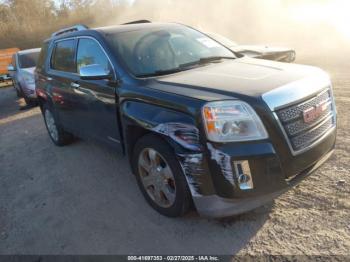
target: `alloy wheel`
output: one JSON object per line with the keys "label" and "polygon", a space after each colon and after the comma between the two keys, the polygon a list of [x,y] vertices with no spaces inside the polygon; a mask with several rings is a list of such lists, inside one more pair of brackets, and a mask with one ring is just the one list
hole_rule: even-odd
{"label": "alloy wheel", "polygon": [[158,205],[163,208],[167,208],[173,205],[175,201],[176,195],[176,190],[175,179],[172,171],[170,167],[161,154],[154,149],[150,148],[144,148],[140,154],[138,160],[138,169],[141,180],[144,187],[147,193],[152,200]]}

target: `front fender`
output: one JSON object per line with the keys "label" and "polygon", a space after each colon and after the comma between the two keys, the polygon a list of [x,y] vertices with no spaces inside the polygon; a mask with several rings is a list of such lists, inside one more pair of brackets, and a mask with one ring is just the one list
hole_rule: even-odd
{"label": "front fender", "polygon": [[[121,111],[123,131],[125,138],[134,134],[129,134],[127,131],[130,126],[136,126],[150,132],[158,133],[166,138],[172,143],[176,143],[173,145],[181,148],[192,151],[201,151],[201,148],[199,140],[199,131],[196,126],[194,118],[186,114],[159,106],[141,102],[133,101],[125,101],[121,107]],[[127,149],[129,145],[126,142],[125,146]]]}
{"label": "front fender", "polygon": [[121,111],[123,131],[125,147],[130,159],[131,149],[138,138],[148,133],[153,133],[157,134],[166,140],[171,145],[182,168],[189,186],[192,196],[205,195],[212,193],[213,189],[209,173],[207,172],[208,168],[205,153],[201,143],[200,132],[193,117],[184,113],[165,108],[157,105],[135,101],[125,101],[121,106]]}

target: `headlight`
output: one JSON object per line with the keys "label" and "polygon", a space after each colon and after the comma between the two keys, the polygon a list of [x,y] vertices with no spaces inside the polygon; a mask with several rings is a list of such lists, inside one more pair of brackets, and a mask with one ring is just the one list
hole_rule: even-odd
{"label": "headlight", "polygon": [[213,142],[225,142],[242,141],[266,139],[268,135],[260,119],[252,108],[247,103],[240,101],[221,101],[219,102],[211,102],[206,104],[203,108],[202,113],[205,125],[207,136],[208,139]]}

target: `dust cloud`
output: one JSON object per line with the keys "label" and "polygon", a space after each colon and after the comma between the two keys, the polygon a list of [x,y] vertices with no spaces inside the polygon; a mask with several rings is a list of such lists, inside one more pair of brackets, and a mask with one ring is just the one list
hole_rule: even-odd
{"label": "dust cloud", "polygon": [[344,54],[350,55],[350,19],[347,12],[350,8],[350,1],[344,0],[313,0],[239,0],[193,0],[189,1],[173,0],[136,0],[121,12],[119,12],[118,17],[103,21],[106,24],[118,24],[134,20],[145,19],[155,21],[184,23],[206,32],[215,32],[229,37],[239,43],[246,44],[261,44],[294,47],[298,54],[315,56],[320,55],[338,55],[344,58]]}

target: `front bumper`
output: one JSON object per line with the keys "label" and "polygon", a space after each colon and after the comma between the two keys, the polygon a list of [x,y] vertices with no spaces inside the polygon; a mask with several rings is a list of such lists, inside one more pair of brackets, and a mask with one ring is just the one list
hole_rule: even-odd
{"label": "front bumper", "polygon": [[291,179],[285,182],[285,185],[278,190],[266,194],[255,196],[243,198],[226,198],[218,196],[217,194],[205,196],[193,196],[193,200],[195,204],[196,208],[198,212],[201,216],[210,217],[225,217],[240,214],[252,210],[269,202],[278,197],[285,192],[300,182],[305,178],[311,174],[323,164],[333,153],[333,149],[332,149],[327,153],[319,160],[311,166],[306,169]]}
{"label": "front bumper", "polygon": [[[279,140],[273,142],[268,140],[257,142],[219,144],[207,143],[206,149],[201,153],[192,154],[180,159],[185,173],[192,196],[195,207],[200,215],[208,217],[224,217],[239,214],[251,210],[264,204],[272,200],[285,192],[308,176],[323,164],[331,155],[334,149],[336,138],[336,129],[326,137],[318,144],[306,152],[295,156],[276,149],[274,145]],[[248,161],[254,187],[249,189],[241,188],[236,171],[233,167],[235,161],[241,161],[243,160]]]}
{"label": "front bumper", "polygon": [[33,100],[37,99],[37,96],[35,90],[35,84],[31,84],[21,83],[22,90],[25,96],[28,98]]}

